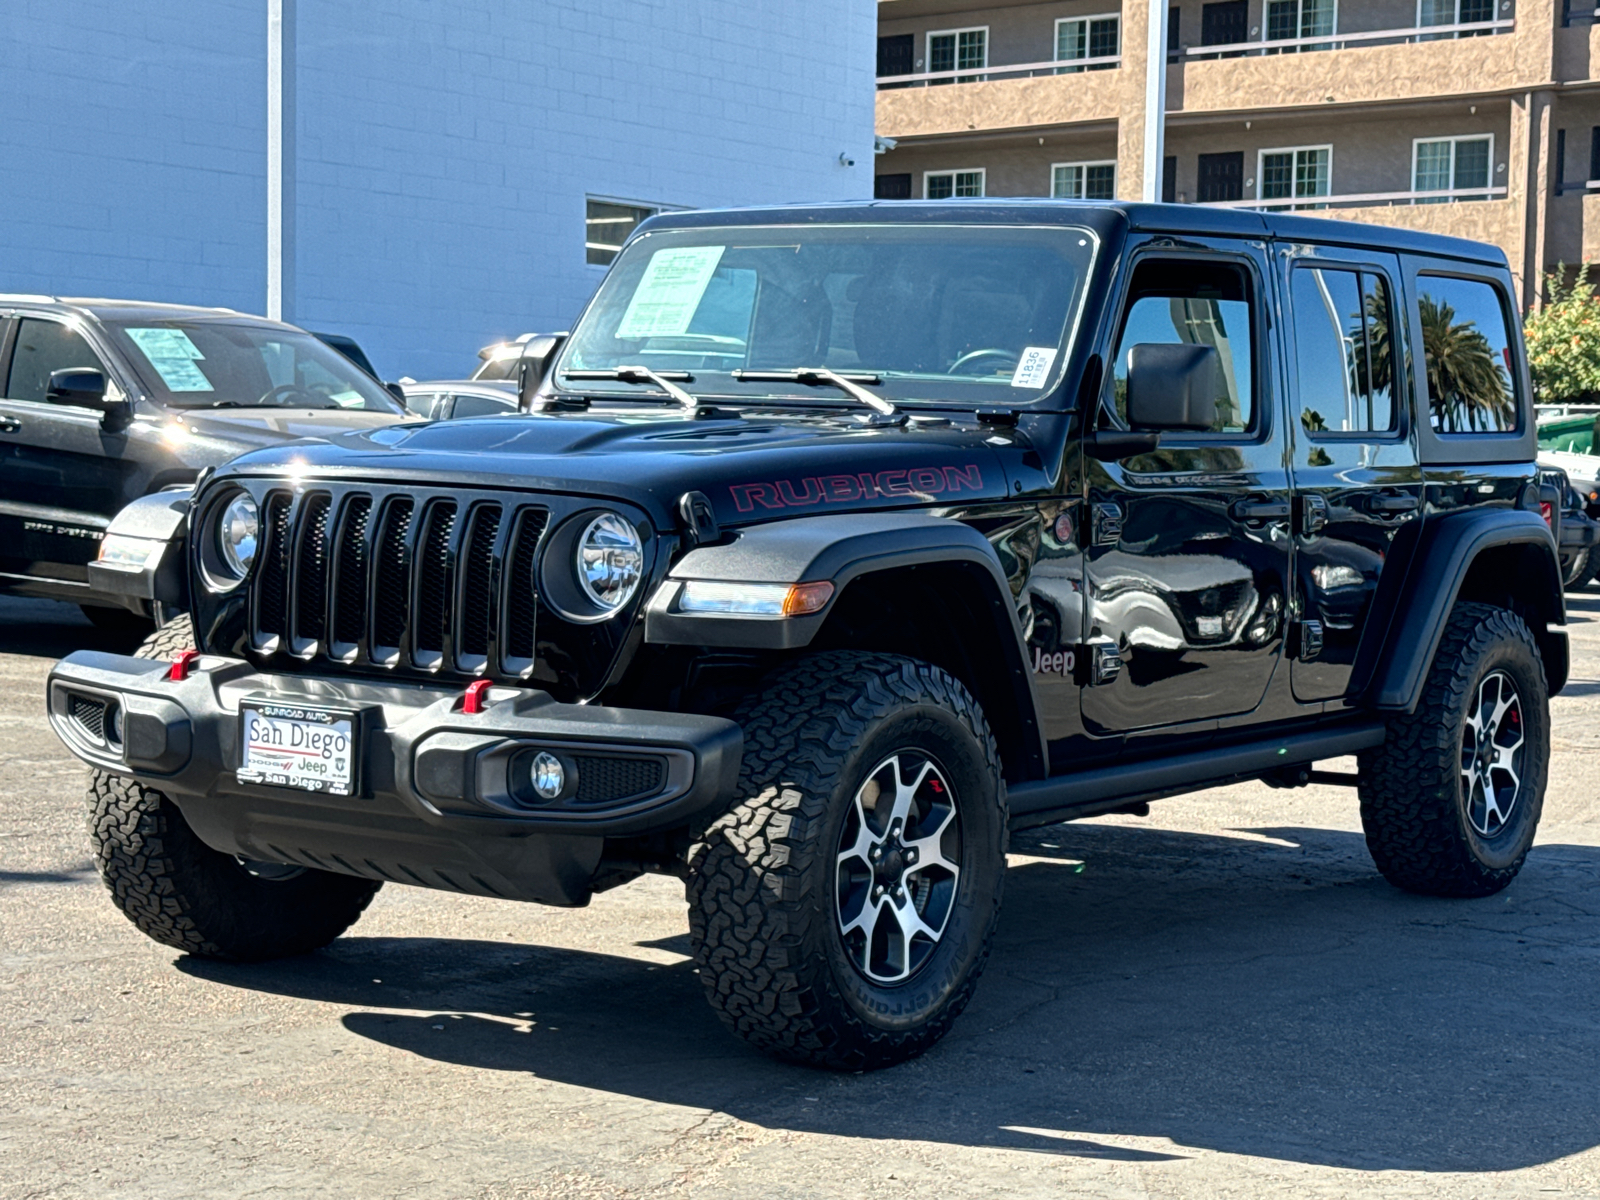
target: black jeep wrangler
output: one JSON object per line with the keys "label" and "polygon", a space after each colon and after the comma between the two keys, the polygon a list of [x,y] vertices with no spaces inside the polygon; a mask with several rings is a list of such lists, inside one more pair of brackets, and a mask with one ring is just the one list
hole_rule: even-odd
{"label": "black jeep wrangler", "polygon": [[[192,616],[155,635],[140,657],[78,652],[50,674],[48,712],[62,740],[97,772],[89,801],[100,866],[118,905],[151,938],[194,954],[255,960],[313,950],[345,931],[385,881],[566,906],[651,871],[686,880],[694,953],[709,1001],[738,1034],[779,1055],[831,1067],[870,1068],[901,1061],[937,1041],[970,998],[997,924],[1009,831],[1106,812],[1142,812],[1148,800],[1241,780],[1355,785],[1377,869],[1400,888],[1441,896],[1486,896],[1511,882],[1533,841],[1548,775],[1549,698],[1568,674],[1558,553],[1541,508],[1527,367],[1506,259],[1475,243],[1311,218],[1191,207],[982,201],[681,213],[650,220],[634,235],[542,380],[524,364],[525,414],[377,430],[244,455],[203,482],[190,514]],[[1315,769],[1354,754],[1357,773]]]}

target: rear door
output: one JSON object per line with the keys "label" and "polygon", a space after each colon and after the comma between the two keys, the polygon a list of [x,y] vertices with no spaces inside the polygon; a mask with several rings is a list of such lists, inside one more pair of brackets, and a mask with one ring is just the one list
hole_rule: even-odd
{"label": "rear door", "polygon": [[1398,539],[1415,536],[1422,513],[1422,475],[1410,420],[1407,323],[1403,318],[1400,264],[1395,255],[1300,244],[1277,252],[1285,306],[1296,555],[1290,632],[1291,676],[1294,696],[1303,702],[1344,697],[1381,577]]}
{"label": "rear door", "polygon": [[1088,730],[1103,735],[1187,725],[1194,729],[1259,707],[1280,658],[1288,576],[1290,499],[1281,420],[1277,419],[1269,312],[1269,263],[1259,243],[1185,239],[1184,248],[1148,246],[1134,256],[1120,313],[1100,420],[1119,426],[1130,347],[1143,343],[1189,343],[1215,347],[1221,368],[1217,422],[1212,432],[1163,433],[1158,451],[1117,462],[1086,461],[1087,636],[1091,645],[1114,645],[1124,664],[1113,680],[1082,689],[1082,713]]}

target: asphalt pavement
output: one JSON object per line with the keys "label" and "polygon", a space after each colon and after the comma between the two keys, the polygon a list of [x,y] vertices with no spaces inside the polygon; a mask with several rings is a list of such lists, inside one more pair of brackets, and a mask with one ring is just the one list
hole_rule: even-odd
{"label": "asphalt pavement", "polygon": [[653,877],[600,896],[585,910],[557,910],[388,886],[349,935],[313,956],[249,967],[190,959],[143,939],[112,907],[94,870],[83,821],[84,769],[57,744],[42,713],[41,682],[56,655],[113,642],[64,605],[0,599],[0,1197],[465,1197],[825,1197],[1600,1196],[1600,592],[1570,598],[1575,679],[1554,703],[1555,754],[1540,838],[1520,878],[1500,896],[1469,902],[1408,897],[1377,877],[1364,849],[1353,790],[1240,786],[1157,803],[1148,818],[1113,817],[1033,831],[1015,838],[999,939],[974,1001],[951,1035],[919,1061],[870,1075],[829,1074],[772,1062],[726,1034],[702,999],[690,965],[681,885]]}

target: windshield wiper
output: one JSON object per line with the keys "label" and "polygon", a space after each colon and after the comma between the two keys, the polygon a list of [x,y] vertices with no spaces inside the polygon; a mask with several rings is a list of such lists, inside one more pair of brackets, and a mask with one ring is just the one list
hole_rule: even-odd
{"label": "windshield wiper", "polygon": [[841,374],[824,367],[811,367],[777,371],[736,369],[732,373],[733,377],[742,382],[796,382],[808,385],[832,385],[878,413],[886,416],[895,414],[896,410],[892,403],[861,386],[862,383],[881,383],[880,375],[867,373]]}
{"label": "windshield wiper", "polygon": [[685,371],[658,372],[644,366],[620,366],[612,369],[571,369],[560,372],[564,378],[574,380],[597,379],[611,379],[632,383],[651,383],[663,390],[686,411],[692,413],[698,410],[700,403],[699,399],[689,392],[677,386],[672,380],[693,381],[693,375]]}

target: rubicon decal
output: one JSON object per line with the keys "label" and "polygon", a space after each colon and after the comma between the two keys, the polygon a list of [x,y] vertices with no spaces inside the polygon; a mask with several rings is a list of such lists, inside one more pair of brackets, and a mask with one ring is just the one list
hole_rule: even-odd
{"label": "rubicon decal", "polygon": [[982,491],[983,483],[980,468],[975,464],[960,466],[926,467],[808,477],[796,480],[782,480],[731,485],[730,490],[737,510],[745,514],[758,508],[782,509],[887,498],[924,499],[965,491]]}

